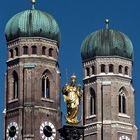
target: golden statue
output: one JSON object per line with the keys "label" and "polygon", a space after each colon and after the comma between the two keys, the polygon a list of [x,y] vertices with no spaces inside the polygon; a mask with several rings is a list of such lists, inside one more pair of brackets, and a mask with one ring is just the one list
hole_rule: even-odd
{"label": "golden statue", "polygon": [[79,84],[77,87],[75,86],[76,80],[76,76],[73,74],[71,77],[71,82],[70,84],[66,84],[63,88],[62,91],[64,98],[65,103],[66,101],[67,107],[67,113],[66,120],[68,124],[78,124],[80,122],[77,118],[78,116],[80,103],[81,91],[81,87]]}

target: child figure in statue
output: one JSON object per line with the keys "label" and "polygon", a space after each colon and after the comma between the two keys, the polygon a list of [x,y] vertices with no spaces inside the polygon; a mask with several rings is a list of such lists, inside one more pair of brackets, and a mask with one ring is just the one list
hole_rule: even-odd
{"label": "child figure in statue", "polygon": [[63,88],[62,91],[64,98],[65,103],[66,101],[67,107],[67,113],[66,120],[68,124],[78,124],[79,122],[77,118],[78,116],[79,109],[80,103],[81,91],[81,87],[79,84],[77,87],[75,86],[76,80],[76,76],[73,74],[71,77],[71,82],[70,84],[66,84]]}

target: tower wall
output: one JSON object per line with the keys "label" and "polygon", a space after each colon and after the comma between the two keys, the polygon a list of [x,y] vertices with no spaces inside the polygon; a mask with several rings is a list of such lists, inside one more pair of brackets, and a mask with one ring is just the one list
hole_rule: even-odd
{"label": "tower wall", "polygon": [[[61,122],[60,99],[60,74],[58,66],[58,49],[57,42],[43,38],[33,38],[26,37],[28,38],[19,38],[15,40],[8,43],[8,50],[7,67],[6,90],[7,88],[6,95],[6,101],[5,132],[6,137],[9,138],[10,134],[9,129],[14,125],[16,128],[16,134],[11,136],[18,140],[29,139],[44,139],[48,137],[55,139],[59,139],[59,135],[56,130],[61,127]],[[45,87],[42,87],[43,83],[42,82],[43,78],[49,78],[49,83],[46,88],[46,91],[44,91]],[[14,86],[16,80],[12,77],[15,72],[18,77],[18,85],[17,83],[18,88]],[[10,49],[14,52],[15,48],[18,48],[18,55],[13,54],[11,58]],[[28,46],[28,54],[24,54],[24,46]],[[51,134],[45,130],[45,126],[49,128],[53,133]],[[36,46],[36,52],[37,53],[33,54],[32,46]],[[53,50],[50,57],[49,52],[50,47]],[[42,48],[45,46],[46,47],[45,52],[42,52]],[[19,94],[15,97],[14,93]],[[16,92],[15,89],[18,89]]]}
{"label": "tower wall", "polygon": [[[83,98],[84,104],[84,124],[86,128],[85,131],[85,135],[84,139],[88,140],[92,137],[95,139],[100,140],[105,139],[103,140],[123,139],[121,138],[130,139],[137,139],[135,134],[137,130],[136,130],[134,114],[134,90],[132,84],[132,63],[130,60],[119,57],[97,57],[94,59],[92,59],[88,61],[84,61],[83,63],[84,79],[83,77],[84,87],[84,94]],[[119,107],[120,103],[119,102],[119,95],[122,89],[124,90],[125,102],[125,108],[124,112],[120,112]],[[96,112],[91,112],[91,89],[93,90],[95,95],[94,100],[95,104],[92,103],[92,108],[94,108]],[[105,67],[104,71],[101,70],[101,65],[104,65]],[[113,72],[109,67],[111,63],[113,66]],[[122,71],[119,71],[119,66],[122,66]],[[125,67],[129,68],[126,74]],[[93,70],[93,65],[94,67],[94,73]]]}

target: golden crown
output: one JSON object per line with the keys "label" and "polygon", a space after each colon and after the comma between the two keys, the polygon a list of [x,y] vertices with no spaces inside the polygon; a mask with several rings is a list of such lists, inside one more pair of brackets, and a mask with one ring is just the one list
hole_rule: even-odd
{"label": "golden crown", "polygon": [[73,72],[73,76],[72,74],[71,79],[76,79],[76,76]]}

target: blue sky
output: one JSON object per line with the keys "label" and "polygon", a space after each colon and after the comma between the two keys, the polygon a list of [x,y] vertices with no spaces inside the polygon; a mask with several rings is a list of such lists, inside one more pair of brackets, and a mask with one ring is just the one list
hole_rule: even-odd
{"label": "blue sky", "polygon": [[[59,54],[59,60],[60,68],[62,76],[61,81],[62,86],[66,81],[65,70],[67,69],[69,77],[74,71],[76,74],[78,79],[78,83],[82,83],[82,66],[80,52],[80,47],[82,42],[86,36],[90,33],[99,29],[104,28],[104,19],[106,18],[110,19],[110,23],[109,27],[123,32],[129,36],[133,43],[134,49],[134,53],[133,76],[133,84],[135,89],[136,121],[137,126],[140,127],[140,111],[139,107],[140,93],[140,88],[139,84],[140,76],[140,54],[139,56],[140,50],[140,1],[138,0],[79,0],[37,0],[36,8],[49,13],[54,16],[58,23],[61,31],[61,44]],[[4,100],[4,73],[6,69],[6,41],[4,35],[4,30],[6,22],[15,14],[23,10],[31,8],[30,0],[1,0],[0,9],[0,70],[0,112],[4,111],[3,110]],[[2,128],[2,114],[0,120],[0,125]],[[0,140],[2,134],[2,130],[0,130]]]}

